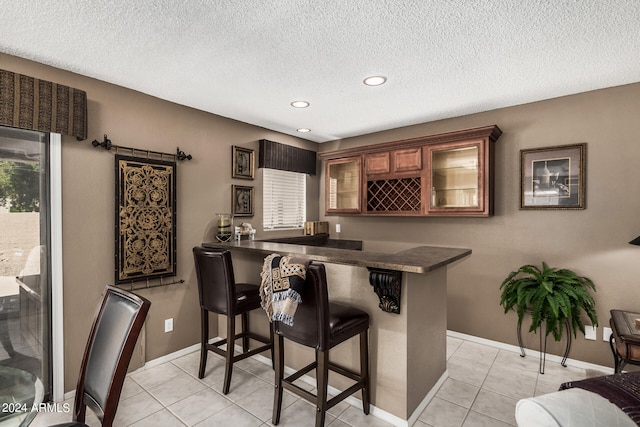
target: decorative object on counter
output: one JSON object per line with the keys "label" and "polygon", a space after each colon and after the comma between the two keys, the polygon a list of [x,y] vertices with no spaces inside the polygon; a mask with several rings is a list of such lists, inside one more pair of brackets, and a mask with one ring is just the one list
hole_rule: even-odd
{"label": "decorative object on counter", "polygon": [[546,352],[546,339],[548,335],[553,334],[555,341],[562,340],[563,328],[567,329],[567,345],[562,363],[564,367],[571,343],[571,334],[576,338],[578,330],[584,334],[586,330],[580,316],[583,310],[594,326],[598,326],[598,322],[594,299],[588,290],[595,291],[595,285],[590,279],[567,269],[558,269],[549,267],[546,263],[542,261],[542,269],[533,265],[523,265],[517,271],[512,271],[502,283],[500,287],[502,291],[500,302],[506,314],[510,309],[516,311],[518,318],[518,339],[523,358],[525,356],[520,335],[520,329],[525,312],[531,315],[530,333],[542,328],[543,321],[545,325],[545,333],[540,332],[541,350],[540,372],[544,374],[544,356]]}
{"label": "decorative object on counter", "polygon": [[252,226],[250,223],[246,222],[242,223],[239,228],[239,234],[248,236],[250,240],[254,240],[256,231]]}
{"label": "decorative object on counter", "polygon": [[232,148],[232,161],[233,163],[232,178],[250,179],[250,180],[254,179],[255,159],[255,150],[239,147],[234,145]]}
{"label": "decorative object on counter", "polygon": [[400,303],[401,291],[402,271],[387,270],[374,268],[368,268],[369,272],[369,281],[379,298],[379,308],[386,312],[398,314],[400,313]]}
{"label": "decorative object on counter", "polygon": [[232,185],[232,212],[234,216],[252,216],[255,214],[253,213],[254,187],[252,186],[246,186]]}
{"label": "decorative object on counter", "polygon": [[231,225],[232,219],[230,214],[222,213],[217,213],[217,226],[216,239],[220,242],[227,242],[231,240],[232,236]]}
{"label": "decorative object on counter", "polygon": [[326,221],[306,221],[304,224],[304,235],[313,236],[319,234],[329,234],[329,223]]}
{"label": "decorative object on counter", "polygon": [[116,262],[115,283],[121,284],[176,275],[176,225],[175,221],[176,203],[176,162],[115,155],[116,212],[115,255]]}
{"label": "decorative object on counter", "polygon": [[92,145],[97,148],[101,147],[108,151],[110,151],[113,147],[116,151],[116,155],[121,150],[130,152],[131,156],[135,156],[136,152],[143,155],[143,157],[148,159],[153,156],[158,157],[162,160],[192,160],[192,156],[187,154],[178,147],[175,154],[166,153],[152,150],[139,149],[131,147],[120,146],[113,144],[106,134],[104,134],[103,141],[93,140]]}
{"label": "decorative object on counter", "polygon": [[289,326],[293,326],[295,313],[298,305],[302,302],[300,295],[305,285],[306,275],[310,260],[280,255],[275,253],[265,257],[261,273],[261,284],[260,289],[261,305],[265,311],[270,322],[279,321]]}
{"label": "decorative object on counter", "polygon": [[533,149],[521,150],[521,204],[520,209],[585,209],[586,143],[557,146]]}

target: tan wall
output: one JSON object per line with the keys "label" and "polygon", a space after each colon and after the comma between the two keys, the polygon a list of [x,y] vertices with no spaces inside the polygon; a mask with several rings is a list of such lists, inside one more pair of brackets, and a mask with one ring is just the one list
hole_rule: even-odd
{"label": "tan wall", "polygon": [[[639,309],[640,289],[635,280],[640,276],[640,249],[625,243],[640,234],[638,183],[640,84],[625,86],[388,131],[320,145],[322,151],[496,124],[505,132],[496,145],[496,216],[486,219],[458,218],[378,218],[326,217],[333,225],[339,220],[344,238],[473,248],[473,255],[448,267],[448,329],[516,345],[514,314],[504,315],[498,304],[500,283],[508,273],[523,264],[542,262],[573,269],[593,279],[599,289],[595,296],[601,325],[607,325],[609,308]],[[254,181],[231,180],[231,144],[257,149],[258,140],[264,138],[314,150],[317,144],[170,103],[140,93],[0,53],[1,68],[87,90],[89,103],[89,139],[81,142],[63,136],[63,223],[65,354],[65,390],[73,390],[91,318],[104,285],[113,282],[113,258],[114,164],[113,155],[91,147],[90,141],[107,133],[114,144],[171,152],[178,146],[195,159],[178,165],[178,275],[186,284],[140,291],[153,302],[147,325],[147,360],[154,359],[198,342],[199,324],[196,283],[190,248],[212,237],[212,222],[216,212],[230,211],[230,184],[262,186],[259,171]],[[525,148],[587,142],[587,209],[583,211],[519,211],[519,151]],[[609,349],[599,329],[596,343],[580,337],[574,342],[570,358],[612,366]],[[317,190],[317,179],[309,179],[308,211],[311,220],[324,196],[324,189]],[[261,225],[261,200],[258,195],[252,224]],[[174,333],[163,333],[164,318],[174,317]],[[526,334],[526,346],[537,349],[537,336]],[[562,348],[552,345],[549,349],[557,355]]]}
{"label": "tan wall", "polygon": [[[199,342],[200,319],[198,310],[197,289],[191,249],[208,237],[216,212],[231,212],[231,184],[251,185],[256,188],[255,216],[241,220],[251,222],[262,236],[261,172],[256,168],[256,179],[252,181],[231,178],[231,145],[255,149],[257,153],[259,139],[268,139],[316,151],[317,144],[265,129],[181,106],[117,86],[6,55],[0,54],[0,68],[86,90],[88,98],[88,140],[79,142],[74,137],[62,136],[64,317],[65,391],[74,389],[84,347],[97,302],[105,285],[114,281],[114,154],[90,146],[93,139],[102,141],[104,133],[117,145],[174,153],[177,146],[194,157],[192,161],[179,162],[177,169],[177,279],[185,279],[184,284],[139,291],[153,302],[146,325],[146,360],[154,359]],[[318,205],[318,181],[315,177],[308,180],[310,219],[317,219]],[[174,332],[164,334],[165,318],[174,318]]]}
{"label": "tan wall", "polygon": [[[516,318],[513,312],[505,315],[499,305],[499,286],[508,273],[527,263],[539,264],[544,260],[552,266],[569,268],[594,280],[597,287],[595,298],[601,326],[608,326],[608,311],[613,308],[640,310],[640,248],[626,244],[640,234],[638,186],[640,182],[640,142],[640,83],[419,125],[323,144],[319,150],[325,151],[495,124],[504,132],[496,145],[496,208],[494,217],[483,219],[457,218],[360,218],[328,216],[333,232],[335,223],[341,222],[341,238],[402,241],[414,244],[472,248],[472,256],[450,266],[448,272],[448,329],[517,346],[515,331]],[[524,149],[587,142],[587,209],[578,211],[519,211],[520,173],[520,150]],[[586,341],[581,335],[573,342],[570,358],[613,367],[609,344],[602,341],[602,328],[598,328],[598,341]],[[538,349],[538,336],[525,331],[526,347]],[[551,353],[559,354],[563,348],[549,340]]]}

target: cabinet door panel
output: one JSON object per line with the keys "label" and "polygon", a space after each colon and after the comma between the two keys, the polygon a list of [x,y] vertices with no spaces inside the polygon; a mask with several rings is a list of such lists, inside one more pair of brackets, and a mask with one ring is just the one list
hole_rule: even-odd
{"label": "cabinet door panel", "polygon": [[486,191],[489,185],[485,171],[485,145],[488,141],[478,140],[461,143],[447,144],[430,147],[427,154],[428,169],[430,173],[430,184],[431,196],[429,207],[429,214],[442,214],[453,213],[485,216],[490,214],[487,204]]}
{"label": "cabinet door panel", "polygon": [[325,189],[326,193],[325,198],[326,213],[361,213],[361,157],[353,157],[332,161],[328,161],[326,165],[326,185]]}
{"label": "cabinet door panel", "polygon": [[384,174],[389,173],[390,169],[390,159],[389,152],[385,152],[381,153],[375,153],[369,154],[365,156],[365,170],[367,175],[376,174]]}
{"label": "cabinet door panel", "polygon": [[422,170],[422,156],[421,147],[407,149],[397,150],[393,152],[394,166],[394,172],[417,171]]}

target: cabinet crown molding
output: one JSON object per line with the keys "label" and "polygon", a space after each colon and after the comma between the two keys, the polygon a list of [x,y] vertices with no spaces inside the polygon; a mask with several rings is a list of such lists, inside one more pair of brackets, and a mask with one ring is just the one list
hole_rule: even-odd
{"label": "cabinet crown molding", "polygon": [[393,149],[405,148],[439,143],[452,142],[473,139],[489,138],[490,141],[494,142],[501,136],[502,132],[496,124],[487,126],[420,137],[381,143],[354,147],[338,150],[318,153],[318,157],[323,160],[332,159],[356,155],[386,151]]}

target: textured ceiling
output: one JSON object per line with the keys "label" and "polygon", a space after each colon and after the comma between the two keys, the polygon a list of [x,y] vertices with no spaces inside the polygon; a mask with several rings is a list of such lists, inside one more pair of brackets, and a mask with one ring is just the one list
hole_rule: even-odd
{"label": "textured ceiling", "polygon": [[[597,89],[640,81],[640,0],[611,0],[413,0],[131,0],[0,0],[0,51],[113,83],[184,105],[319,142]],[[366,87],[361,81],[368,75],[386,75],[389,81],[381,87]],[[293,109],[289,102],[306,99],[312,105],[305,109]],[[299,127],[311,128],[311,133],[297,134]]]}

